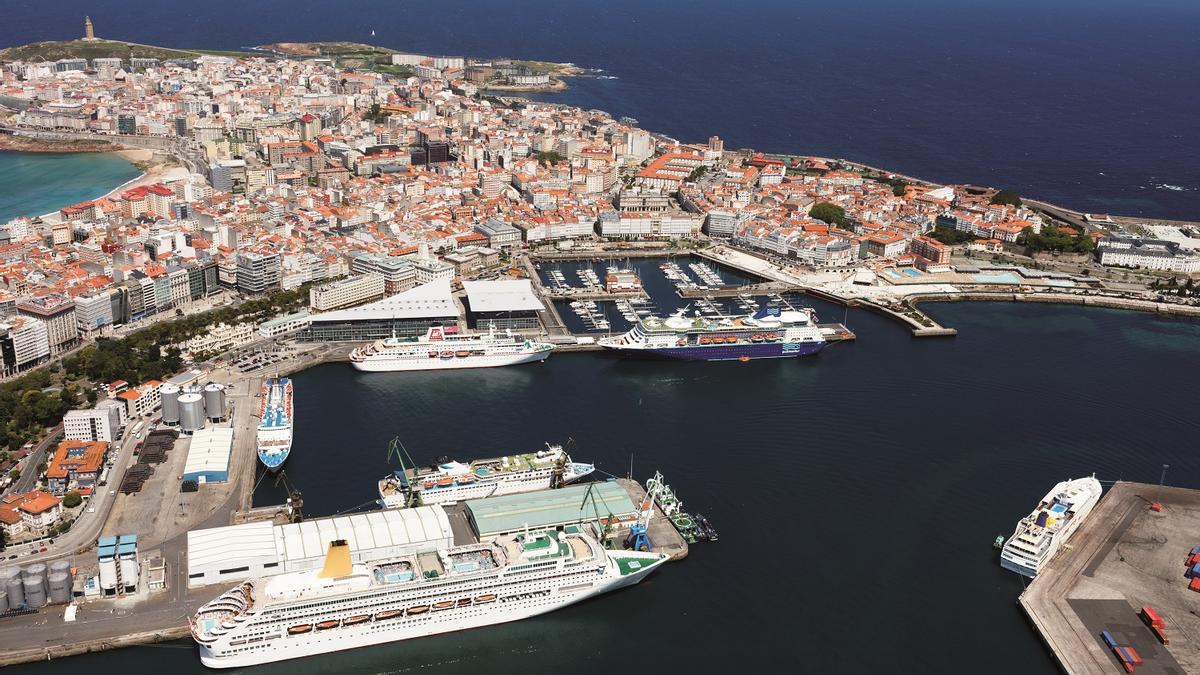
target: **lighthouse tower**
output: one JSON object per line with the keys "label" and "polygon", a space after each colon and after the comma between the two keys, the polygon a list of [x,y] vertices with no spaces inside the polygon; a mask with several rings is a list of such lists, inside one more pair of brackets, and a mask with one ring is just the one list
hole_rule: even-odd
{"label": "lighthouse tower", "polygon": [[85,16],[84,29],[85,34],[83,40],[92,41],[96,40],[94,33],[94,28],[90,16]]}

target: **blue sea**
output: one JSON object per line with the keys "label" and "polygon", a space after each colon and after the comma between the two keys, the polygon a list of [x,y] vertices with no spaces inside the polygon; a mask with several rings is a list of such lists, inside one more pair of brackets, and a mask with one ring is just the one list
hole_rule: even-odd
{"label": "blue sea", "polygon": [[19,216],[40,216],[71,204],[99,197],[124,183],[137,177],[140,173],[134,165],[113,153],[32,153],[0,152],[0,224]]}
{"label": "blue sea", "polygon": [[1200,74],[1199,3],[1192,0],[1084,0],[986,2],[945,0],[818,2],[807,0],[688,1],[596,0],[346,0],[336,3],[283,0],[148,3],[141,0],[57,0],[51,13],[43,2],[9,0],[0,27],[0,46],[80,36],[83,16],[90,13],[99,36],[177,47],[239,48],[278,41],[353,40],[420,52],[544,59],[603,69],[607,79],[578,79],[569,91],[544,98],[638,118],[643,127],[691,142],[719,134],[729,146],[845,157],[936,180],[990,184],[1080,210],[1185,219],[1200,217]]}

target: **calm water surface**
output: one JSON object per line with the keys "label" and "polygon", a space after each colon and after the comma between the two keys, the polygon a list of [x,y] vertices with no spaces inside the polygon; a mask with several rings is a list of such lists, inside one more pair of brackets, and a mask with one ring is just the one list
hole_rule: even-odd
{"label": "calm water surface", "polygon": [[19,216],[38,216],[55,211],[64,206],[99,197],[122,184],[137,177],[140,173],[134,165],[115,154],[107,153],[32,153],[0,152],[0,224]]}

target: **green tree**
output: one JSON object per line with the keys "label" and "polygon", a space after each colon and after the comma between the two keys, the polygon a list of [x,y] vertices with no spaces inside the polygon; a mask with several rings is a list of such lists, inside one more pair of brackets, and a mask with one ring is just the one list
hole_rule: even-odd
{"label": "green tree", "polygon": [[82,497],[78,491],[70,491],[65,494],[62,500],[62,505],[66,508],[74,508],[78,506],[82,503]]}
{"label": "green tree", "polygon": [[564,161],[564,157],[558,153],[553,151],[544,151],[536,153],[535,158],[540,162],[546,162],[553,166]]}
{"label": "green tree", "polygon": [[848,227],[848,221],[845,215],[845,211],[841,206],[828,202],[821,202],[814,205],[808,214],[815,219],[820,220],[829,224],[841,227]]}
{"label": "green tree", "polygon": [[1001,190],[994,194],[990,201],[991,204],[1003,204],[1015,206],[1021,206],[1022,202],[1019,196],[1016,192],[1009,190]]}
{"label": "green tree", "polygon": [[938,241],[944,244],[953,245],[964,243],[976,240],[978,237],[972,233],[955,229],[939,227],[933,230],[929,236]]}

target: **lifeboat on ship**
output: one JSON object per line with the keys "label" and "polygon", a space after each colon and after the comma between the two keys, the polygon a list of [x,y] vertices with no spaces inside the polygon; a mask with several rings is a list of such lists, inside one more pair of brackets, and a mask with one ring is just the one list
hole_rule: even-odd
{"label": "lifeboat on ship", "polygon": [[439,352],[435,351],[429,351],[428,354],[429,358],[436,358],[439,356]]}
{"label": "lifeboat on ship", "polygon": [[355,625],[367,621],[371,619],[371,614],[365,614],[363,615],[358,615],[349,617],[343,620],[342,624],[345,626]]}
{"label": "lifeboat on ship", "polygon": [[419,605],[412,607],[408,608],[406,613],[411,616],[416,615],[422,614],[426,612],[430,609],[428,605]]}
{"label": "lifeboat on ship", "polygon": [[686,338],[682,338],[678,340],[677,339],[676,345],[680,347],[683,347],[687,345],[687,340]]}
{"label": "lifeboat on ship", "polygon": [[300,625],[295,625],[288,628],[288,633],[291,635],[296,635],[308,633],[312,631],[312,624],[298,624]]}
{"label": "lifeboat on ship", "polygon": [[436,482],[436,486],[441,487],[448,487],[454,484],[454,479],[448,477],[439,480]]}
{"label": "lifeboat on ship", "polygon": [[376,621],[396,618],[404,614],[403,610],[397,609],[386,610],[376,613],[374,617]]}
{"label": "lifeboat on ship", "polygon": [[440,611],[450,609],[455,606],[455,601],[439,601],[432,606],[433,611]]}
{"label": "lifeboat on ship", "polygon": [[496,594],[485,594],[476,597],[474,601],[478,604],[484,604],[494,602],[497,598]]}
{"label": "lifeboat on ship", "polygon": [[461,358],[469,357],[472,353],[468,350],[460,350],[455,352],[455,356]]}
{"label": "lifeboat on ship", "polygon": [[439,354],[440,359],[450,359],[454,357],[454,352],[448,351],[444,351]]}
{"label": "lifeboat on ship", "polygon": [[762,334],[755,334],[751,337],[751,341],[755,343],[760,343],[765,340],[765,336]]}
{"label": "lifeboat on ship", "polygon": [[317,630],[326,630],[334,628],[340,625],[340,620],[325,620],[327,621],[322,621],[316,624]]}

